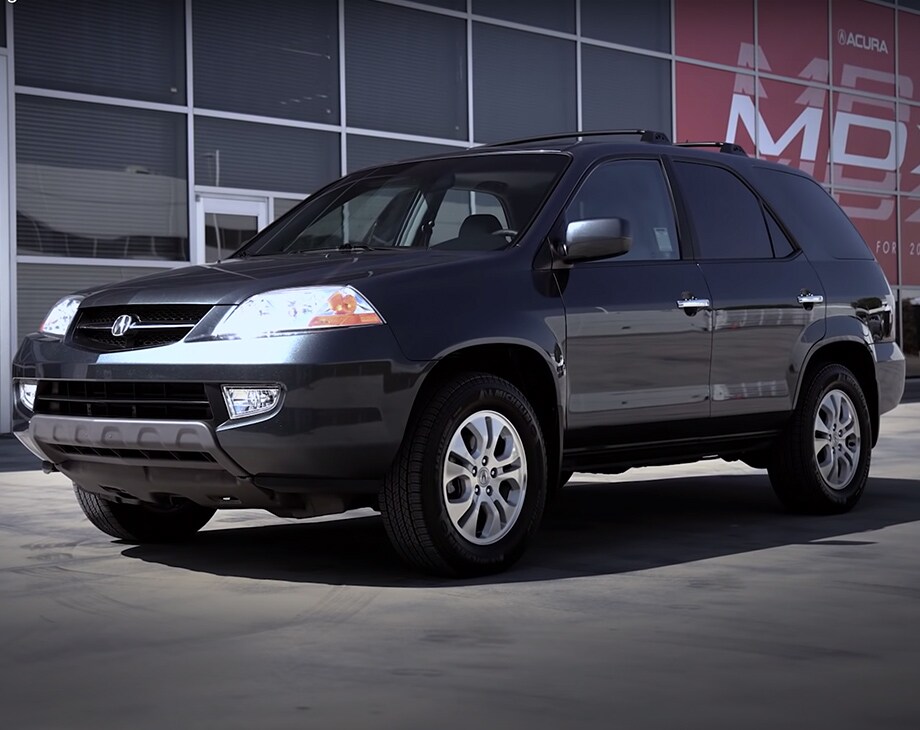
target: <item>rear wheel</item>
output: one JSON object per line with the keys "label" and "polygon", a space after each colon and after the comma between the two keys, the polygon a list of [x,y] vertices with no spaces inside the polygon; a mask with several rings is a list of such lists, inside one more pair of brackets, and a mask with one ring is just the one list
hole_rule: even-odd
{"label": "rear wheel", "polygon": [[872,436],[869,409],[861,386],[850,370],[840,365],[827,365],[815,374],[807,384],[800,402],[779,442],[768,469],[774,491],[785,506],[794,511],[817,513],[846,512],[857,503],[865,488],[870,467]]}
{"label": "rear wheel", "polygon": [[124,504],[107,500],[74,484],[74,489],[79,505],[90,522],[101,531],[113,537],[132,543],[153,543],[174,542],[189,538],[204,526],[216,511],[191,503],[162,507],[144,504]]}
{"label": "rear wheel", "polygon": [[458,576],[480,575],[505,570],[520,557],[537,528],[542,515],[546,493],[546,457],[541,428],[532,407],[518,389],[506,380],[488,374],[469,374],[447,383],[431,398],[405,442],[386,481],[381,497],[381,512],[391,542],[405,560],[427,572]]}

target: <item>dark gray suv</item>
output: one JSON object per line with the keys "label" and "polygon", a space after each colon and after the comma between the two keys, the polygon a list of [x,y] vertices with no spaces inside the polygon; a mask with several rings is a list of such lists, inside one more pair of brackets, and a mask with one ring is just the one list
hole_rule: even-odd
{"label": "dark gray suv", "polygon": [[673,145],[660,132],[634,131],[557,135],[358,171],[325,187],[218,264],[192,267],[73,294],[55,305],[37,333],[27,335],[14,360],[15,433],[46,465],[72,478],[82,511],[104,532],[130,542],[180,540],[201,528],[218,508],[262,508],[284,517],[308,517],[362,507],[378,508],[394,546],[406,560],[427,571],[465,576],[504,569],[519,557],[538,527],[547,499],[576,470],[614,474],[634,466],[681,463],[716,456],[767,469],[781,503],[794,510],[837,512],[852,508],[864,490],[881,414],[895,407],[903,392],[905,364],[894,337],[892,293],[877,263],[851,222],[819,184],[802,172],[750,158],[732,144]]}

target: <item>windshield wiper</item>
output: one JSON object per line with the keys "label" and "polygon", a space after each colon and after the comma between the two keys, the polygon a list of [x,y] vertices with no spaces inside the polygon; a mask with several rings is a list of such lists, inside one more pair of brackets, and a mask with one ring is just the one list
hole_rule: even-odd
{"label": "windshield wiper", "polygon": [[408,248],[404,246],[400,247],[394,246],[371,246],[363,243],[345,242],[337,247],[336,251],[350,251],[355,250],[378,251],[390,251]]}

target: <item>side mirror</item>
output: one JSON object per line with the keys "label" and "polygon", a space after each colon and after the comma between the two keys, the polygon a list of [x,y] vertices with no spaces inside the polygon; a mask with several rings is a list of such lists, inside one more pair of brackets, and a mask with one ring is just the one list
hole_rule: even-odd
{"label": "side mirror", "polygon": [[571,263],[608,258],[623,255],[630,250],[632,241],[627,220],[620,218],[597,218],[570,222],[566,227],[565,240],[561,248],[561,254],[564,261]]}

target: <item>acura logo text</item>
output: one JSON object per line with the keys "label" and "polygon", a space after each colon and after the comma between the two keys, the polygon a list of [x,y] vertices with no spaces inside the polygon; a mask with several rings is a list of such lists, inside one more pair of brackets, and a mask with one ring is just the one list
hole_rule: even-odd
{"label": "acura logo text", "polygon": [[136,323],[134,319],[131,315],[120,315],[114,322],[111,328],[111,332],[113,336],[120,337],[126,335],[128,332]]}
{"label": "acura logo text", "polygon": [[838,43],[843,46],[848,46],[879,53],[888,54],[888,48],[885,40],[858,33],[849,32],[843,29],[839,29],[837,33]]}

